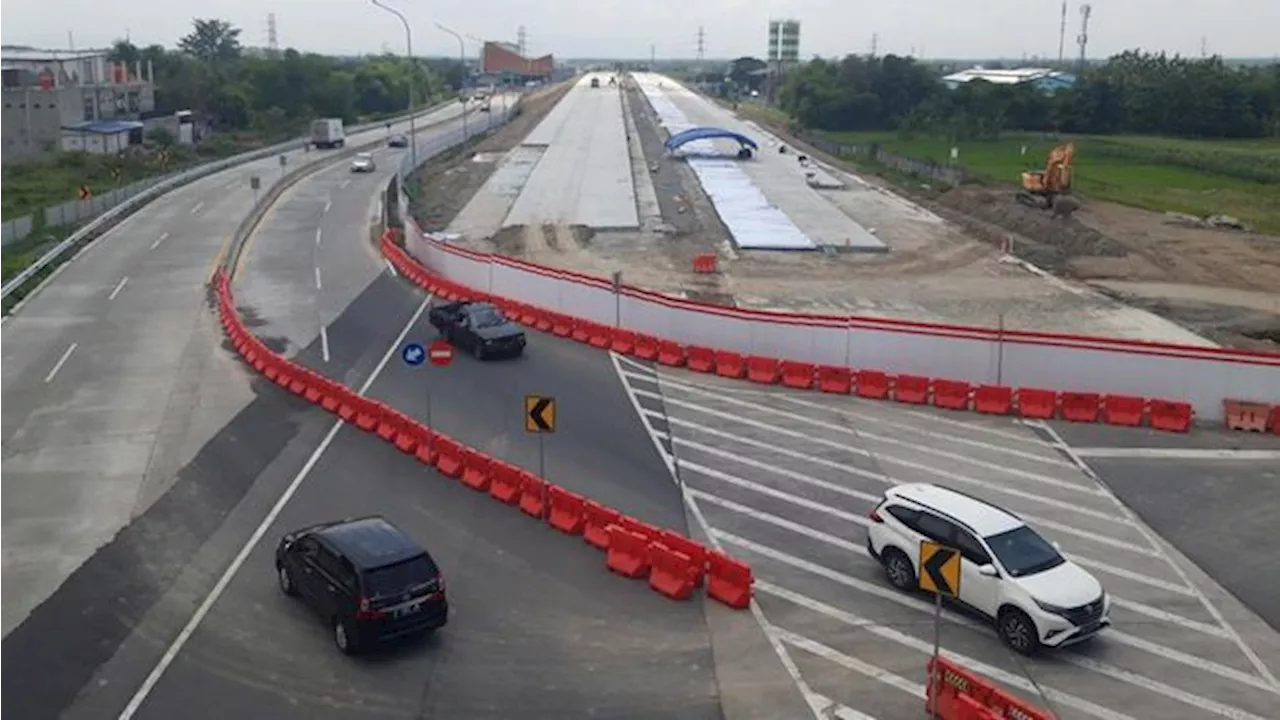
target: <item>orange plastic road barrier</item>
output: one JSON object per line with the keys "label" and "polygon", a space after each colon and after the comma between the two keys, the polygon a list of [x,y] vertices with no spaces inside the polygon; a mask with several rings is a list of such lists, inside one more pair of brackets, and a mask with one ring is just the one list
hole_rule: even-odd
{"label": "orange plastic road barrier", "polygon": [[613,328],[597,323],[587,323],[589,333],[588,342],[592,347],[601,348],[607,348],[612,344]]}
{"label": "orange plastic road barrier", "polygon": [[476,491],[487,492],[491,483],[492,461],[489,456],[474,450],[467,450],[464,454],[464,460],[463,471],[460,479],[463,484]]}
{"label": "orange plastic road barrier", "polygon": [[535,329],[542,332],[547,332],[551,331],[554,325],[553,314],[546,311],[541,311],[536,314],[534,325]]}
{"label": "orange plastic road barrier", "polygon": [[1101,395],[1094,393],[1064,392],[1060,394],[1060,407],[1064,419],[1074,422],[1094,422],[1098,420],[1101,408]]}
{"label": "orange plastic road barrier", "polygon": [[288,386],[289,391],[296,395],[303,395],[309,385],[313,373],[299,366],[294,366],[295,370]]}
{"label": "orange plastic road barrier", "polygon": [[1052,419],[1056,413],[1058,402],[1058,392],[1051,390],[1028,388],[1018,388],[1017,393],[1018,414],[1023,417],[1041,419]]}
{"label": "orange plastic road barrier", "polygon": [[632,579],[644,577],[649,571],[649,555],[647,539],[638,534],[630,532],[617,524],[608,526],[609,543],[606,558],[606,565],[611,571]]}
{"label": "orange plastic road barrier", "polygon": [[661,530],[655,526],[630,516],[622,515],[617,523],[629,532],[642,536],[649,542],[659,537]]}
{"label": "orange plastic road barrier", "polygon": [[656,541],[675,551],[682,553],[690,559],[689,572],[691,581],[694,587],[701,587],[706,573],[708,551],[706,547],[690,539],[669,530],[660,530]]}
{"label": "orange plastic road barrier", "polygon": [[324,379],[321,388],[322,396],[320,400],[320,404],[323,409],[329,412],[336,412],[345,394],[349,392],[343,386],[328,379]]}
{"label": "orange plastic road barrier", "polygon": [[357,405],[357,410],[355,419],[355,423],[358,428],[365,431],[370,431],[376,428],[380,420],[382,407],[379,403],[363,398],[361,398]]}
{"label": "orange plastic road barrier", "polygon": [[713,254],[702,254],[694,257],[692,264],[692,269],[694,273],[703,274],[715,273],[717,271],[718,259],[717,255]]}
{"label": "orange plastic road barrier", "polygon": [[389,406],[379,403],[381,412],[379,414],[378,423],[375,429],[375,434],[380,438],[387,441],[392,441],[406,420],[406,418]]}
{"label": "orange plastic road barrier", "polygon": [[648,583],[652,589],[667,597],[677,600],[688,600],[693,596],[694,584],[691,579],[691,570],[693,562],[688,556],[659,542],[653,542],[648,546],[650,570]]}
{"label": "orange plastic road barrier", "polygon": [[[1054,720],[1054,716],[1044,710],[1032,705],[1002,689],[992,684],[984,703],[979,704],[980,709],[984,706],[985,714],[969,715],[980,720],[1008,718],[1017,718],[1021,720]],[[974,696],[975,701],[980,699]]]}
{"label": "orange plastic road barrier", "polygon": [[1193,407],[1187,402],[1177,402],[1159,399],[1150,399],[1148,403],[1148,422],[1152,428],[1165,431],[1178,432],[1189,432],[1194,415]]}
{"label": "orange plastic road barrier", "polygon": [[636,333],[633,331],[618,329],[614,329],[610,348],[613,352],[626,355],[634,354],[636,343]]}
{"label": "orange plastic road barrier", "polygon": [[1107,395],[1103,398],[1102,413],[1103,421],[1108,424],[1135,427],[1141,425],[1146,407],[1146,401],[1143,397],[1120,395]]}
{"label": "orange plastic road barrier", "polygon": [[315,373],[308,371],[306,378],[307,382],[303,392],[303,396],[305,400],[318,405],[323,396],[324,388],[326,382],[324,378]]}
{"label": "orange plastic road barrier", "polygon": [[531,326],[536,323],[540,313],[537,309],[529,305],[520,305],[518,317],[515,318],[518,322],[527,326]]}
{"label": "orange plastic road barrier", "polygon": [[926,711],[932,713],[936,711],[937,715],[944,720],[967,720],[968,716],[960,705],[959,697],[968,697],[981,707],[985,706],[993,686],[982,678],[943,656],[936,659],[931,658],[927,664],[928,678],[926,692]]}
{"label": "orange plastic road barrier", "polygon": [[882,399],[888,397],[891,385],[890,376],[883,372],[871,370],[858,370],[856,374],[856,380],[855,393],[861,397],[876,399]]}
{"label": "orange plastic road barrier", "polygon": [[823,365],[817,367],[817,381],[819,390],[826,393],[849,394],[853,387],[853,373],[849,368]]}
{"label": "orange plastic road barrier", "polygon": [[711,373],[715,371],[716,367],[716,352],[708,348],[697,346],[689,346],[687,349],[687,365],[690,370],[702,373]]}
{"label": "orange plastic road barrier", "polygon": [[1010,387],[994,385],[980,385],[973,390],[973,407],[978,413],[1006,415],[1012,411],[1014,392]]}
{"label": "orange plastic road barrier", "polygon": [[422,426],[424,431],[414,455],[421,462],[430,466],[435,466],[438,461],[438,454],[437,445],[439,438],[439,434],[429,428]]}
{"label": "orange plastic road barrier", "polygon": [[1270,427],[1273,433],[1280,435],[1280,406],[1276,406],[1272,410],[1270,423]]}
{"label": "orange plastic road barrier", "polygon": [[522,477],[520,469],[508,463],[497,460],[493,460],[490,473],[491,479],[489,490],[490,496],[497,500],[506,504],[516,504],[520,498],[522,483]]}
{"label": "orange plastic road barrier", "polygon": [[738,353],[729,351],[718,350],[714,352],[715,366],[715,373],[722,377],[737,379],[745,377],[747,369],[744,357]]}
{"label": "orange plastic road barrier", "polygon": [[779,367],[782,385],[793,388],[806,389],[813,387],[815,378],[815,364],[783,360]]}
{"label": "orange plastic road barrier", "polygon": [[747,356],[746,361],[746,378],[752,382],[764,384],[775,384],[779,381],[780,363],[777,359],[759,356]]}
{"label": "orange plastic road barrier", "polygon": [[945,409],[958,410],[969,410],[970,406],[972,388],[969,382],[943,379],[935,379],[932,383],[932,398],[934,406]]}
{"label": "orange plastic road barrier", "polygon": [[[973,697],[966,695],[959,695],[956,699],[956,720],[1002,720],[1002,716],[982,705]],[[1019,714],[1008,717],[1020,718]]]}
{"label": "orange plastic road barrier", "polygon": [[362,398],[349,391],[341,397],[337,413],[344,422],[353,422],[356,413],[356,409]]}
{"label": "orange plastic road barrier", "polygon": [[659,358],[660,346],[660,341],[656,338],[652,336],[643,334],[637,334],[635,340],[634,354],[637,358],[648,361],[656,360]]}
{"label": "orange plastic road barrier", "polygon": [[676,342],[667,340],[659,340],[658,363],[672,367],[679,367],[684,366],[686,359],[686,352],[684,346]]}
{"label": "orange plastic road barrier", "polygon": [[546,516],[548,483],[535,475],[528,473],[522,475],[521,491],[519,505],[521,511],[530,516],[541,519]]}
{"label": "orange plastic road barrier", "polygon": [[463,473],[464,459],[461,445],[455,440],[441,434],[437,434],[434,440],[436,455],[436,468],[443,475],[450,478],[458,478]]}
{"label": "orange plastic road barrier", "polygon": [[570,535],[576,535],[581,534],[585,523],[584,506],[585,499],[580,495],[554,485],[548,487],[548,510],[546,518],[548,524],[555,529]]}
{"label": "orange plastic road barrier", "polygon": [[621,516],[620,512],[592,500],[585,500],[583,509],[584,516],[583,539],[589,544],[599,549],[607,549],[609,545],[609,539],[608,526],[620,524]]}
{"label": "orange plastic road barrier", "polygon": [[899,403],[920,404],[927,403],[931,381],[929,377],[910,375],[898,375],[893,388],[893,399]]}
{"label": "orange plastic road barrier", "polygon": [[754,578],[750,567],[718,551],[710,551],[708,555],[707,578],[707,592],[709,596],[735,609],[745,609],[750,603]]}
{"label": "orange plastic road barrier", "polygon": [[560,314],[555,314],[552,325],[552,332],[556,335],[562,337],[569,337],[572,333],[574,325],[574,319],[568,315]]}
{"label": "orange plastic road barrier", "polygon": [[1271,410],[1270,406],[1254,402],[1228,399],[1223,401],[1225,425],[1229,429],[1234,430],[1256,432],[1265,432],[1268,428]]}
{"label": "orange plastic road barrier", "polygon": [[578,320],[572,327],[570,337],[577,342],[586,343],[590,340],[591,334],[590,322]]}
{"label": "orange plastic road barrier", "polygon": [[394,444],[398,450],[407,454],[413,454],[425,437],[427,429],[424,425],[405,417],[405,421],[396,434]]}

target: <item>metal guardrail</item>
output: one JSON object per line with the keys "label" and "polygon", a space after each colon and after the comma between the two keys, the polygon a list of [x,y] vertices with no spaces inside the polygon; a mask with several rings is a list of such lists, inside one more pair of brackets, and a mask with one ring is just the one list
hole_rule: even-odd
{"label": "metal guardrail", "polygon": [[[3,285],[0,289],[0,299],[6,298],[14,291],[25,284],[62,255],[108,225],[125,217],[165,193],[217,172],[298,148],[300,142],[306,141],[306,135],[288,141],[195,167],[181,173],[121,202],[77,230]],[[348,135],[359,134],[392,123],[402,122],[411,116],[418,117],[431,113],[458,101],[454,98],[418,111],[374,122],[351,126],[347,131]],[[302,167],[308,167],[331,158],[322,156]],[[379,144],[381,139],[376,143],[370,143],[362,147]]]}

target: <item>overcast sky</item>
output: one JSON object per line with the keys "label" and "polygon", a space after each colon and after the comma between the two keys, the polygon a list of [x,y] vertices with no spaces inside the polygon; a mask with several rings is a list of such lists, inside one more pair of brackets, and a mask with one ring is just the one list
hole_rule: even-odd
{"label": "overcast sky", "polygon": [[[833,56],[868,52],[876,33],[880,52],[915,53],[928,57],[1057,57],[1061,0],[653,0],[387,0],[407,14],[413,27],[415,54],[457,54],[457,42],[434,27],[436,21],[485,39],[515,40],[518,26],[526,26],[529,51],[571,57],[648,57],[651,43],[659,57],[693,57],[699,25],[704,28],[707,57],[763,55],[769,18],[790,16],[801,21],[801,54]],[[276,15],[280,45],[324,53],[403,51],[403,32],[396,18],[363,0],[204,0],[162,3],[112,3],[99,0],[5,0],[0,26],[4,42],[65,49],[70,31],[77,47],[101,47],[128,33],[135,43],[171,45],[189,29],[192,16],[224,19],[241,28],[245,45],[266,45],[268,12]],[[1209,52],[1228,56],[1273,57],[1280,53],[1280,0],[1094,0],[1088,55],[1096,58],[1134,47],[1199,56],[1203,41]],[[1069,1],[1067,55],[1079,54],[1074,40],[1080,29],[1079,0]]]}

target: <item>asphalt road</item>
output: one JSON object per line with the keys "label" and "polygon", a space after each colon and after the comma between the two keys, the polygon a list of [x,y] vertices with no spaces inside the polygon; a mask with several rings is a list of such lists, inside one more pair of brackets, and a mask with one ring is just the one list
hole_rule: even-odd
{"label": "asphalt road", "polygon": [[[251,401],[252,393],[233,365],[209,351],[220,342],[220,331],[207,312],[205,282],[219,252],[255,200],[248,178],[259,175],[265,189],[282,175],[277,158],[271,158],[221,172],[158,198],[85,249],[79,258],[66,265],[3,324],[3,461],[6,481],[3,501],[4,585],[3,630],[6,635],[84,561],[159,497],[216,432]],[[300,149],[286,155],[289,169],[307,160]],[[457,115],[458,106],[437,112]]]}

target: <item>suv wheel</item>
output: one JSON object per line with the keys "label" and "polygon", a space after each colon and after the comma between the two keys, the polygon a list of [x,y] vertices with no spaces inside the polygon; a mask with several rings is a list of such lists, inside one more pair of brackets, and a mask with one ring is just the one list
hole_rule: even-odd
{"label": "suv wheel", "polygon": [[335,643],[339,650],[348,655],[355,653],[357,648],[357,642],[353,632],[343,620],[339,619],[335,619],[333,623],[333,635]]}
{"label": "suv wheel", "polygon": [[1011,649],[1023,655],[1034,655],[1040,648],[1040,644],[1037,630],[1032,620],[1023,611],[1013,608],[1007,608],[1000,612],[997,623],[999,637]]}
{"label": "suv wheel", "polygon": [[883,553],[883,565],[890,583],[900,590],[914,590],[918,585],[913,565],[908,557],[902,552],[894,548],[888,548]]}
{"label": "suv wheel", "polygon": [[294,597],[298,594],[297,590],[293,584],[292,579],[287,567],[280,565],[277,571],[279,586],[283,594],[290,597]]}

